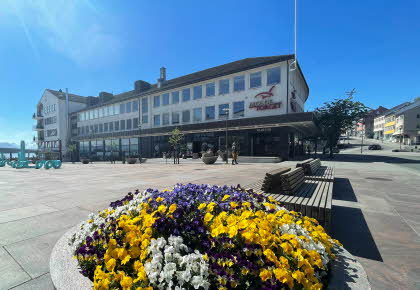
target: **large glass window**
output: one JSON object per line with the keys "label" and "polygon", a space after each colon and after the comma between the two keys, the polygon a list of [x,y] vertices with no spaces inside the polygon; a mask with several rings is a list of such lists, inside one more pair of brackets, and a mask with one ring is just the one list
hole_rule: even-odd
{"label": "large glass window", "polygon": [[97,110],[96,108],[94,111],[94,119],[98,118],[99,112],[98,108]]}
{"label": "large glass window", "polygon": [[262,73],[260,72],[250,73],[250,88],[254,88],[261,87],[262,81]]}
{"label": "large glass window", "polygon": [[127,130],[131,130],[132,128],[132,120],[131,119],[127,119],[126,122],[126,128]]}
{"label": "large glass window", "polygon": [[242,76],[238,76],[234,77],[234,91],[241,91],[245,90],[245,78],[242,74]]}
{"label": "large glass window", "polygon": [[142,98],[142,105],[141,103],[142,107],[142,113],[147,113],[148,111],[148,98],[146,97],[147,98]]}
{"label": "large glass window", "polygon": [[133,112],[137,112],[139,107],[139,104],[137,100],[135,101],[133,101],[132,104],[132,110]]}
{"label": "large glass window", "polygon": [[194,108],[193,111],[193,121],[196,122],[202,121],[202,108]]}
{"label": "large glass window", "polygon": [[133,129],[138,129],[139,121],[139,119],[137,118],[133,118]]}
{"label": "large glass window", "polygon": [[114,115],[116,115],[120,114],[120,106],[117,104],[115,104],[114,107]]}
{"label": "large glass window", "polygon": [[160,126],[161,122],[160,121],[160,115],[155,115],[154,114],[153,119],[154,123],[153,121],[154,126]]}
{"label": "large glass window", "polygon": [[108,123],[104,123],[104,132],[108,132],[109,130],[109,124]]}
{"label": "large glass window", "polygon": [[123,138],[122,140],[121,138],[121,150],[124,156],[128,156],[129,154],[129,146],[130,142],[128,141],[131,141],[127,138]]}
{"label": "large glass window", "polygon": [[110,122],[109,125],[109,131],[112,132],[113,132],[114,128],[114,122]]}
{"label": "large glass window", "polygon": [[129,102],[125,104],[126,106],[126,113],[131,113],[132,109],[132,104],[133,103]]}
{"label": "large glass window", "polygon": [[102,108],[103,112],[103,116],[106,117],[108,116],[108,111],[107,107],[104,107]]}
{"label": "large glass window", "polygon": [[153,106],[155,107],[159,107],[160,105],[160,95],[156,96],[154,96],[153,101],[154,99]]}
{"label": "large glass window", "polygon": [[142,124],[147,124],[148,122],[148,115],[142,115]]}
{"label": "large glass window", "polygon": [[137,156],[138,154],[138,138],[130,138],[130,149],[129,149],[131,157],[132,156]]}
{"label": "large glass window", "polygon": [[215,83],[213,82],[214,83],[210,83],[206,84],[206,95],[207,97],[211,96],[215,96]]}
{"label": "large glass window", "polygon": [[280,83],[280,76],[281,72],[280,71],[280,67],[276,67],[267,70],[267,85],[273,85],[279,83]]}
{"label": "large glass window", "polygon": [[108,115],[110,116],[114,114],[114,108],[111,104],[110,106],[107,106]]}
{"label": "large glass window", "polygon": [[210,106],[206,107],[205,111],[206,115],[206,120],[211,120],[215,119],[215,106]]}
{"label": "large glass window", "polygon": [[226,119],[227,116],[228,118],[229,113],[228,108],[229,110],[229,104],[220,104],[219,107],[219,119]]}
{"label": "large glass window", "polygon": [[183,89],[182,92],[182,98],[183,102],[189,101],[190,99],[190,88],[185,88],[187,89]]}
{"label": "large glass window", "polygon": [[89,113],[89,120],[92,120],[93,118],[93,110],[90,110]]}
{"label": "large glass window", "polygon": [[178,112],[173,112],[172,115],[172,123],[173,125],[181,123],[180,122],[180,117]]}
{"label": "large glass window", "polygon": [[169,105],[169,93],[166,93],[162,95],[162,104],[165,105]]}
{"label": "large glass window", "polygon": [[239,101],[241,102],[234,102],[233,105],[233,117],[244,117],[244,101]]}
{"label": "large glass window", "polygon": [[99,124],[99,133],[103,133],[103,124],[101,124],[103,123]]}
{"label": "large glass window", "polygon": [[94,133],[98,133],[99,129],[99,125],[97,124],[95,124],[94,127]]}
{"label": "large glass window", "polygon": [[229,92],[229,79],[224,79],[219,81],[219,92],[220,96],[222,94],[228,94]]}
{"label": "large glass window", "polygon": [[124,114],[125,112],[125,108],[126,110],[125,105],[126,104],[120,104],[120,114]]}
{"label": "large glass window", "polygon": [[120,130],[125,130],[126,129],[125,124],[126,124],[125,120],[120,120]]}
{"label": "large glass window", "polygon": [[169,125],[169,113],[163,113],[162,116],[162,125]]}
{"label": "large glass window", "polygon": [[172,92],[172,104],[178,104],[179,102],[179,91],[174,91],[176,92]]}
{"label": "large glass window", "polygon": [[194,100],[199,99],[203,98],[202,97],[202,87],[200,84],[199,86],[195,86],[193,89],[193,98]]}
{"label": "large glass window", "polygon": [[115,131],[119,131],[119,123],[120,125],[119,121],[115,121],[114,124],[114,129]]}
{"label": "large glass window", "polygon": [[188,110],[186,110],[182,112],[182,122],[185,123],[189,123],[190,121],[190,111]]}

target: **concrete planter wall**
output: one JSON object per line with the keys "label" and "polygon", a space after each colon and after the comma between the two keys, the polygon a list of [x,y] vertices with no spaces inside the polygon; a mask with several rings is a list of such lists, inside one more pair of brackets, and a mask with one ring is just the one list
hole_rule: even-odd
{"label": "concrete planter wall", "polygon": [[[77,260],[73,258],[73,253],[71,248],[68,243],[72,235],[78,230],[78,226],[71,229],[61,237],[54,247],[50,259],[50,274],[54,285],[57,290],[75,290],[73,289],[84,290],[93,289],[93,282],[79,273]],[[330,279],[327,288],[336,290],[347,289],[367,290],[371,289],[367,275],[361,264],[345,249],[337,247],[334,251],[338,258],[331,263]]]}

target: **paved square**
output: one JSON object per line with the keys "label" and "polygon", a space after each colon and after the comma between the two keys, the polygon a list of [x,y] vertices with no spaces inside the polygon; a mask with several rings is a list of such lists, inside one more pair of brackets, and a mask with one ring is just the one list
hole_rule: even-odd
{"label": "paved square", "polygon": [[[65,231],[87,217],[90,212],[106,208],[110,202],[120,198],[129,191],[138,189],[170,187],[177,183],[207,183],[221,185],[249,184],[263,177],[266,171],[282,166],[293,166],[296,162],[285,162],[278,164],[242,164],[235,166],[218,163],[214,165],[204,165],[200,160],[177,165],[161,162],[154,162],[133,165],[100,163],[84,165],[80,164],[64,164],[62,169],[53,171],[24,169],[18,170],[8,167],[0,168],[0,280],[0,289],[54,289],[49,275],[49,256],[56,241]],[[397,165],[384,163],[335,161],[329,163],[336,168],[336,181],[334,187],[332,222],[332,235],[343,242],[344,246],[359,259],[367,271],[373,289],[416,289],[420,284],[420,204],[420,173]]]}

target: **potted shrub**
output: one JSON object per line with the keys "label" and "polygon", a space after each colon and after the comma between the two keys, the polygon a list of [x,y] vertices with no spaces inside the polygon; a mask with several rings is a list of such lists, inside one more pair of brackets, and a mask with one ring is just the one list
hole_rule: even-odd
{"label": "potted shrub", "polygon": [[131,156],[127,158],[126,161],[128,164],[135,164],[137,162],[137,158],[132,156]]}
{"label": "potted shrub", "polygon": [[81,159],[82,164],[89,164],[90,163],[90,159],[84,158],[85,159]]}
{"label": "potted shrub", "polygon": [[202,154],[202,158],[201,158],[204,163],[207,164],[213,164],[217,161],[218,157],[218,155],[214,155],[213,152],[209,151],[211,152],[207,152]]}

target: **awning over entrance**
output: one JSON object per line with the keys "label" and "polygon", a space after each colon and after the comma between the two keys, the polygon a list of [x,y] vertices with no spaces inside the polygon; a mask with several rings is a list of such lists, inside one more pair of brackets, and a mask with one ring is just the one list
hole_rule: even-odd
{"label": "awning over entrance", "polygon": [[[228,130],[231,131],[254,129],[282,127],[288,127],[293,128],[300,132],[305,136],[313,136],[319,134],[319,129],[314,121],[314,112],[304,112],[300,113],[297,113],[273,116],[238,119],[228,119]],[[195,124],[180,124],[180,125],[146,129],[128,131],[108,133],[97,134],[86,136],[73,137],[72,140],[86,140],[102,138],[137,137],[141,135],[142,137],[171,135],[173,129],[178,128],[185,134],[204,133],[211,132],[226,131],[226,120],[219,120],[214,122],[207,122]]]}
{"label": "awning over entrance", "polygon": [[[307,136],[312,136],[318,134],[319,130],[314,121],[314,114],[311,112],[305,112],[301,113],[296,113],[284,115],[239,119],[228,119],[228,130],[230,131],[265,128],[286,127],[290,127],[295,129]],[[146,129],[141,129],[141,136],[153,136],[170,135],[173,129],[177,127],[185,134],[224,131],[226,130],[226,119],[214,122],[209,122],[197,124],[191,124],[158,128]]]}

